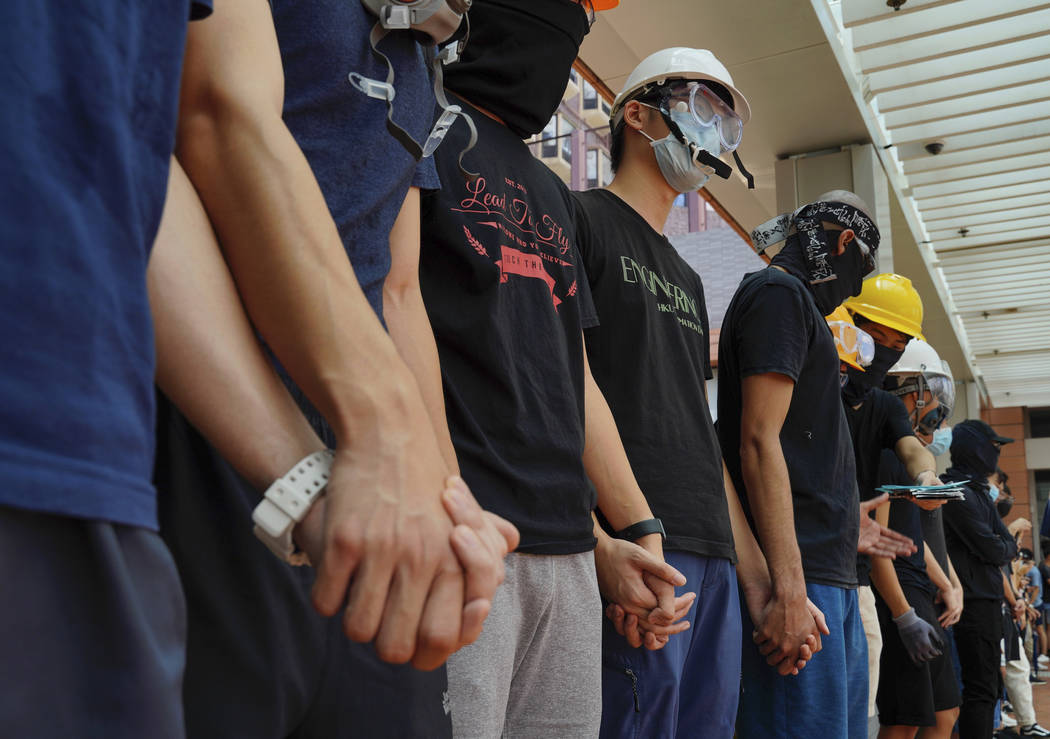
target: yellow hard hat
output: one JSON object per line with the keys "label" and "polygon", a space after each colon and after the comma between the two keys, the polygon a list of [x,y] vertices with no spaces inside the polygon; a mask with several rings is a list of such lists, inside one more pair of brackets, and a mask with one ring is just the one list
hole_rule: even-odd
{"label": "yellow hard hat", "polygon": [[843,305],[851,315],[858,313],[870,320],[901,332],[911,337],[922,338],[923,307],[921,298],[909,279],[901,275],[890,273],[884,273],[864,280],[860,295],[846,300]]}
{"label": "yellow hard hat", "polygon": [[874,353],[874,341],[871,336],[861,329],[856,327],[851,317],[844,307],[840,306],[825,318],[832,332],[840,360],[857,369],[864,371],[864,366],[871,363]]}

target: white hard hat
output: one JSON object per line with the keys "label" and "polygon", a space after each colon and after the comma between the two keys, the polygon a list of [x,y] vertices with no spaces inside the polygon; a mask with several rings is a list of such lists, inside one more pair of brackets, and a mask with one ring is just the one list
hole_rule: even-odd
{"label": "white hard hat", "polygon": [[711,80],[728,89],[732,96],[732,108],[744,124],[750,120],[750,108],[746,99],[735,87],[727,68],[709,50],[684,47],[672,47],[655,52],[638,64],[628,77],[624,87],[614,100],[610,117],[613,127],[618,123],[625,103],[647,86],[653,83],[662,84],[666,81],[675,79],[698,80]]}
{"label": "white hard hat", "polygon": [[891,367],[887,374],[896,375],[925,374],[952,377],[950,370],[933,347],[929,343],[917,338],[912,338],[908,343],[901,357],[896,364]]}

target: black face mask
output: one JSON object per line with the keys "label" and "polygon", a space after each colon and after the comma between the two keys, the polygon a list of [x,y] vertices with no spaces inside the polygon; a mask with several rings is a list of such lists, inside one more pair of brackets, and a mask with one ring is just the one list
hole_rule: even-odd
{"label": "black face mask", "polygon": [[843,397],[852,406],[858,405],[870,396],[874,388],[881,387],[887,373],[899,360],[903,354],[903,350],[895,350],[875,342],[874,356],[869,366],[862,371],[852,367],[847,367],[848,382],[843,389]]}
{"label": "black face mask", "polygon": [[[846,299],[860,294],[863,278],[863,256],[858,244],[852,242],[846,245],[843,255],[829,257],[836,279],[826,282],[810,285],[811,291],[820,313],[826,316],[835,310]],[[829,239],[838,237],[838,232],[833,232],[828,235]]]}
{"label": "black face mask", "polygon": [[1000,497],[995,503],[998,514],[1000,518],[1003,518],[1009,514],[1013,506],[1013,499]]}
{"label": "black face mask", "polygon": [[587,15],[582,5],[571,0],[475,0],[470,10],[470,37],[460,61],[446,68],[444,78],[446,87],[470,102],[496,115],[519,137],[526,138],[543,130],[558,107],[567,84],[570,70],[589,27]]}

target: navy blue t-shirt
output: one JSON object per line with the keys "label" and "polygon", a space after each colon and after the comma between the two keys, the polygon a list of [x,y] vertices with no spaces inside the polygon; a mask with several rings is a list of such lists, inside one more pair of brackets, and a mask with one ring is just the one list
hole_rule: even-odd
{"label": "navy blue t-shirt", "polygon": [[0,260],[0,474],[0,504],[45,512],[156,528],[156,500],[150,480],[154,451],[153,338],[145,278],[148,257],[162,213],[174,136],[179,83],[187,20],[207,14],[211,1],[163,0],[148,3],[129,1],[95,3],[0,2],[0,45],[5,50],[0,72],[0,213],[4,228]]}
{"label": "navy blue t-shirt", "polygon": [[724,459],[750,524],[755,527],[741,464],[742,380],[749,376],[770,373],[785,375],[795,381],[791,401],[779,437],[790,479],[795,529],[806,582],[849,588],[857,587],[856,558],[859,530],[859,503],[854,454],[840,397],[839,364],[833,338],[806,285],[800,279],[771,267],[744,276],[725,314],[719,342],[718,432]]}
{"label": "navy blue t-shirt", "polygon": [[[273,0],[274,20],[285,75],[284,121],[305,155],[321,189],[359,283],[371,306],[382,321],[382,287],[391,265],[389,234],[410,186],[433,190],[440,185],[433,157],[417,161],[385,130],[386,102],[370,98],[352,86],[347,78],[352,71],[373,79],[386,80],[387,70],[373,55],[367,40],[375,20],[358,1],[320,0],[305,3],[294,0]],[[420,142],[425,140],[432,124],[435,101],[424,52],[416,36],[406,31],[390,31],[378,46],[391,61],[395,74],[395,121]],[[315,429],[330,446],[335,444],[334,436],[321,416],[283,371],[281,375]]]}

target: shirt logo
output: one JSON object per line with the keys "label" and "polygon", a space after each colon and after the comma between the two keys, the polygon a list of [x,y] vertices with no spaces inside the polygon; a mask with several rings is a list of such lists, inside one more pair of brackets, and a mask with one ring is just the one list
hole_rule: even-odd
{"label": "shirt logo", "polygon": [[639,284],[658,298],[666,297],[669,302],[657,302],[657,309],[662,312],[673,313],[680,324],[703,336],[704,332],[698,312],[697,301],[691,297],[681,288],[669,280],[659,275],[648,267],[640,264],[632,258],[624,255],[620,257],[623,282],[627,284]]}

